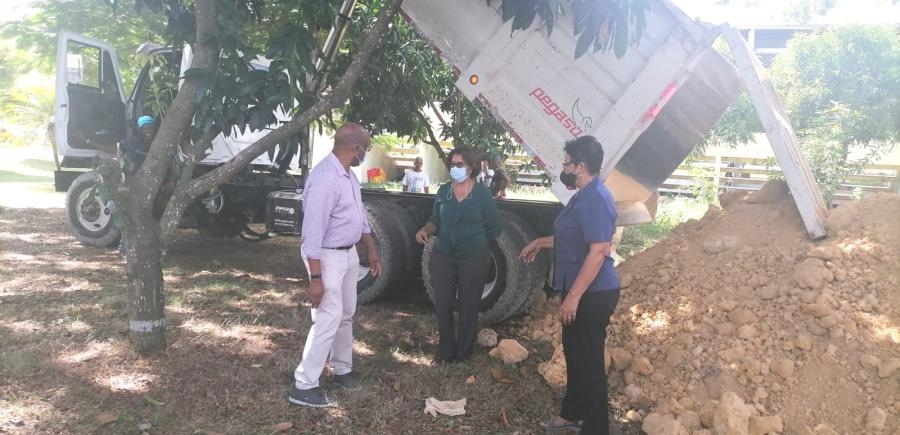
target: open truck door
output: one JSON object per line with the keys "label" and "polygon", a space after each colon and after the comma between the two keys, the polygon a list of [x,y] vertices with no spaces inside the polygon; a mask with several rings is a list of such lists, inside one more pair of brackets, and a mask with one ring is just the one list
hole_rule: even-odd
{"label": "open truck door", "polygon": [[115,154],[117,144],[126,137],[126,116],[125,95],[122,85],[114,49],[104,42],[73,33],[64,32],[59,35],[56,71],[56,140],[59,153],[66,158],[90,157]]}
{"label": "open truck door", "polygon": [[[118,143],[124,139],[127,129],[125,98],[114,49],[106,43],[74,33],[62,32],[59,37],[57,58],[56,89],[56,137],[57,151],[62,157],[62,167],[90,170],[92,157],[116,155]],[[66,202],[67,223],[73,235],[82,242],[92,246],[111,246],[118,242],[120,235],[112,220],[113,208],[111,202],[103,201],[97,194],[98,176],[92,172],[57,170],[55,174],[56,189],[67,191]]]}

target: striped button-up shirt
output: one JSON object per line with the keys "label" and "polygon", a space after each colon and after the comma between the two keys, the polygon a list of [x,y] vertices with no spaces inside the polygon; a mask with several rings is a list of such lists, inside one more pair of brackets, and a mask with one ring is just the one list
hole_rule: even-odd
{"label": "striped button-up shirt", "polygon": [[327,157],[314,167],[307,178],[303,194],[303,217],[301,242],[303,251],[307,258],[320,259],[322,248],[335,248],[353,245],[359,242],[362,234],[367,234],[371,232],[361,197],[360,186],[355,174],[345,169],[333,153],[329,153]]}

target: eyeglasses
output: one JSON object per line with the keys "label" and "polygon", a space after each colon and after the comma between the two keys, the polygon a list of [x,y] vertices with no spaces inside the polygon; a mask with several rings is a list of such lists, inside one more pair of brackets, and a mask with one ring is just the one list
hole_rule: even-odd
{"label": "eyeglasses", "polygon": [[564,167],[570,165],[575,165],[579,163],[580,162],[563,162]]}
{"label": "eyeglasses", "polygon": [[454,162],[451,162],[450,165],[457,168],[464,168],[467,166],[465,162],[463,161],[458,161]]}

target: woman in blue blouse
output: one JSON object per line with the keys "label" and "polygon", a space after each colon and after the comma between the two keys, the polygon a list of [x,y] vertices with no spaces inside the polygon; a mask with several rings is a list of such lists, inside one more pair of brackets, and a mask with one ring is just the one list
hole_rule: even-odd
{"label": "woman in blue blouse", "polygon": [[535,239],[524,248],[520,256],[525,262],[532,262],[541,249],[553,249],[554,255],[553,289],[562,293],[560,316],[563,327],[562,340],[567,369],[567,386],[560,413],[541,425],[546,429],[581,429],[581,434],[608,434],[609,421],[608,410],[607,382],[604,365],[606,330],[619,298],[619,282],[611,254],[611,245],[617,214],[613,197],[598,176],[603,159],[603,149],[593,136],[583,136],[567,143],[560,181],[570,189],[579,189],[558,216],[554,224],[554,235]]}

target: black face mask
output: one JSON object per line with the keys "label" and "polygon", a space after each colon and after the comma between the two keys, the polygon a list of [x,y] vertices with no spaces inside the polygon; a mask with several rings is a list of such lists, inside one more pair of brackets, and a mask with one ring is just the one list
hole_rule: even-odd
{"label": "black face mask", "polygon": [[569,189],[575,189],[576,187],[577,175],[574,173],[567,173],[564,171],[562,171],[559,177],[560,181]]}
{"label": "black face mask", "polygon": [[351,166],[354,167],[358,167],[365,159],[366,155],[366,151],[364,150],[363,149],[362,154],[358,153],[356,154],[351,162]]}

